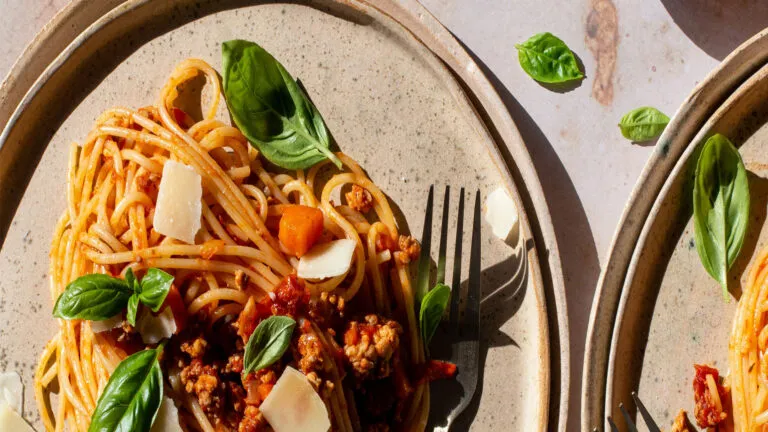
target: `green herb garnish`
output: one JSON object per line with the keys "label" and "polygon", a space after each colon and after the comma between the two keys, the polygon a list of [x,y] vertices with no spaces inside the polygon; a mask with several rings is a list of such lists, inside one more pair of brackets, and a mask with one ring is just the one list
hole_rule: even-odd
{"label": "green herb garnish", "polygon": [[701,262],[708,273],[722,285],[724,298],[728,300],[727,274],[741,250],[747,228],[750,206],[750,197],[747,173],[739,152],[725,136],[716,134],[707,140],[699,156],[695,174],[695,182],[693,194],[694,222],[696,246]]}
{"label": "green herb garnish", "polygon": [[549,32],[537,34],[524,42],[515,46],[518,50],[518,56],[519,62],[524,71],[535,80],[545,83],[560,83],[580,79],[585,77],[580,70],[576,59],[573,53],[564,42]]}

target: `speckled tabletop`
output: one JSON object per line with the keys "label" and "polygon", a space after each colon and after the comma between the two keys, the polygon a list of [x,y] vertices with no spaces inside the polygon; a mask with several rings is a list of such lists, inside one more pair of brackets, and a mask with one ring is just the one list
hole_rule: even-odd
{"label": "speckled tabletop", "polygon": [[[530,149],[552,212],[564,266],[571,332],[572,389],[569,430],[578,430],[581,368],[589,310],[599,272],[626,200],[653,146],[633,145],[622,138],[615,124],[625,112],[638,106],[653,105],[671,116],[691,89],[737,45],[768,25],[768,10],[760,0],[505,0],[421,0],[475,55],[499,91]],[[550,91],[528,78],[518,65],[514,44],[542,30],[555,33],[573,49],[583,64],[587,78],[577,87],[564,92]],[[0,74],[6,74],[15,59],[36,33],[69,0],[0,0]]]}

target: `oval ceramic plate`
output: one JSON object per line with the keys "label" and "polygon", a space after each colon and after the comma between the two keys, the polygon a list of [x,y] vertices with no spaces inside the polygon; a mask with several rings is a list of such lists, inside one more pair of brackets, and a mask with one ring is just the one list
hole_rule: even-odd
{"label": "oval ceramic plate", "polygon": [[765,221],[768,163],[765,153],[768,143],[768,130],[764,127],[768,118],[768,70],[764,66],[768,57],[768,39],[764,31],[738,49],[691,94],[657,144],[658,149],[647,166],[625,212],[624,221],[616,234],[610,260],[603,273],[593,311],[584,381],[594,383],[584,389],[582,427],[586,429],[605,424],[604,415],[620,416],[619,405],[622,401],[632,410],[631,392],[636,390],[661,427],[668,427],[680,408],[693,412],[692,380],[694,363],[710,363],[727,372],[728,338],[736,302],[725,302],[718,284],[708,276],[701,264],[694,243],[691,201],[692,174],[701,145],[714,133],[725,134],[739,147],[748,170],[752,203],[749,231],[740,256],[730,273],[732,287],[740,287],[740,280],[755,253],[768,242],[768,234],[762,234]]}
{"label": "oval ceramic plate", "polygon": [[[220,42],[235,38],[258,41],[301,78],[343,151],[355,157],[396,204],[414,234],[421,232],[426,193],[429,184],[460,186],[486,194],[498,186],[505,186],[521,210],[522,242],[513,248],[494,238],[484,225],[483,282],[484,374],[482,388],[465,421],[473,420],[476,429],[535,430],[564,429],[567,401],[567,331],[559,260],[546,206],[527,153],[508,116],[486,80],[453,38],[418,5],[411,2],[377,2],[375,8],[364,2],[320,0],[305,4],[243,1],[204,2],[194,1],[153,2],[137,0],[121,4],[88,26],[44,71],[9,118],[0,140],[1,227],[0,274],[2,341],[0,345],[0,369],[18,370],[27,384],[25,415],[35,423],[38,418],[31,391],[32,371],[42,346],[55,332],[47,286],[48,245],[55,221],[64,207],[67,144],[84,138],[99,113],[115,105],[137,107],[156,103],[160,88],[177,62],[188,57],[198,57],[220,67]],[[9,78],[20,82],[19,67],[37,68],[42,63],[29,61],[35,54],[50,55],[45,44],[67,24],[55,21],[27,50]],[[76,5],[62,18],[83,27],[89,18],[75,14]],[[11,100],[20,93],[6,83],[4,94]],[[507,150],[502,156],[493,139]],[[515,183],[525,186],[522,196]]]}

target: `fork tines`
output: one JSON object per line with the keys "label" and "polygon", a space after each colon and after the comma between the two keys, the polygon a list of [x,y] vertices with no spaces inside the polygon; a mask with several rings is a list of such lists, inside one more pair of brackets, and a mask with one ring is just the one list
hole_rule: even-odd
{"label": "fork tines", "polygon": [[[481,196],[479,190],[475,194],[469,268],[469,273],[465,300],[462,305],[461,273],[462,268],[465,189],[461,187],[459,197],[451,286],[451,297],[446,331],[451,350],[450,361],[457,365],[458,373],[456,380],[463,389],[461,399],[448,415],[446,428],[450,426],[454,419],[466,408],[473,397],[477,387],[479,374],[479,342],[481,279]],[[429,190],[423,230],[416,288],[418,302],[431,289],[430,278],[432,221],[434,198],[434,184]],[[445,275],[450,203],[450,187],[446,186],[443,203],[437,264],[436,283],[445,283]],[[439,428],[435,430],[448,430]]]}
{"label": "fork tines", "polygon": [[[636,392],[633,391],[631,394],[636,406],[648,428],[649,432],[660,432],[660,429],[640,399]],[[625,408],[622,402],[619,407],[626,424],[629,431],[633,432],[637,432],[638,430],[630,415]],[[610,427],[613,432],[619,432],[619,429],[611,416],[607,416],[607,421]],[[593,431],[598,432],[597,427]]]}

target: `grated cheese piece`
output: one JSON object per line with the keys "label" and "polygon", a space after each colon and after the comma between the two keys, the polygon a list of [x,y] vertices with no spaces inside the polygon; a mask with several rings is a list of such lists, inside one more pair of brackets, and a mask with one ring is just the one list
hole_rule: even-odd
{"label": "grated cheese piece", "polygon": [[259,408],[275,432],[327,432],[331,426],[327,409],[322,400],[304,374],[289,366],[284,371],[267,397]]}
{"label": "grated cheese piece", "polygon": [[495,236],[505,241],[509,241],[516,243],[517,238],[514,238],[518,230],[518,210],[516,204],[509,196],[503,187],[499,187],[487,196],[485,207],[485,220],[490,225]]}
{"label": "grated cheese piece", "polygon": [[159,188],[153,223],[154,229],[161,234],[194,245],[196,234],[201,226],[202,202],[202,184],[201,177],[193,168],[174,161],[170,160],[165,162]]}
{"label": "grated cheese piece", "polygon": [[298,276],[305,279],[319,279],[333,277],[341,275],[345,273],[349,270],[356,245],[353,240],[345,239],[340,239],[316,245],[299,260],[297,271]]}

